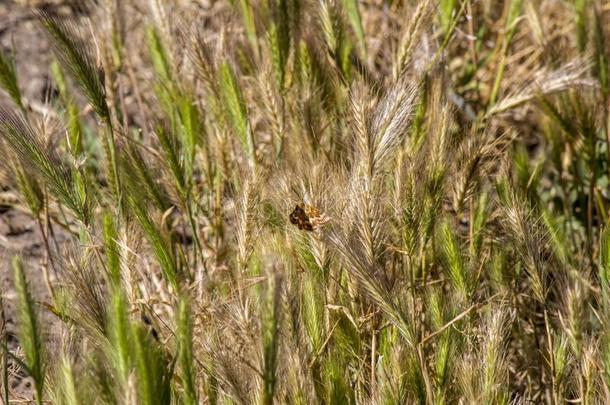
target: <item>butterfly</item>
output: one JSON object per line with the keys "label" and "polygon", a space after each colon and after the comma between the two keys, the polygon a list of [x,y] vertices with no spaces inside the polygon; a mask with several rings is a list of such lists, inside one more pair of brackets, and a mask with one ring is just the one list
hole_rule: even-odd
{"label": "butterfly", "polygon": [[289,216],[290,222],[298,227],[300,230],[313,231],[328,223],[330,219],[326,214],[322,213],[316,208],[307,204],[302,203],[296,205],[295,208]]}

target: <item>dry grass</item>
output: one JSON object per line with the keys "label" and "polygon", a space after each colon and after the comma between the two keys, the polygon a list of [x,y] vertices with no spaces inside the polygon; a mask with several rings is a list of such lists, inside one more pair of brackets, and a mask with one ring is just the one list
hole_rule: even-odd
{"label": "dry grass", "polygon": [[[54,16],[51,10],[34,12],[49,36],[57,62],[51,68],[58,96],[47,105],[58,122],[30,110],[20,97],[18,72],[8,54],[0,57],[0,83],[14,101],[16,112],[0,112],[1,147],[17,164],[0,166],[43,230],[56,223],[69,231],[74,245],[69,253],[58,251],[49,231],[46,247],[60,278],[49,284],[52,303],[40,309],[33,300],[19,260],[15,258],[22,357],[3,347],[3,371],[16,361],[33,379],[38,403],[263,403],[551,403],[604,403],[610,401],[610,244],[607,230],[610,170],[608,47],[610,10],[602,1],[463,0],[358,2],[354,0],[133,1],[106,0],[88,8],[89,17],[77,24]],[[57,314],[62,350],[43,342],[39,311]],[[297,204],[309,213],[312,230],[300,229],[288,219]],[[8,386],[0,384],[5,402],[13,398]],[[60,124],[62,140],[53,131]]]}

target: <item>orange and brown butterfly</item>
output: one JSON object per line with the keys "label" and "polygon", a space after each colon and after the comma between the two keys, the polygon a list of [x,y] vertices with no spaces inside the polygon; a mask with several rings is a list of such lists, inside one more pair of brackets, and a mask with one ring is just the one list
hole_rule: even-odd
{"label": "orange and brown butterfly", "polygon": [[289,217],[291,223],[297,226],[300,230],[313,231],[321,227],[330,221],[330,219],[326,214],[322,213],[316,208],[308,204],[301,203],[296,205]]}

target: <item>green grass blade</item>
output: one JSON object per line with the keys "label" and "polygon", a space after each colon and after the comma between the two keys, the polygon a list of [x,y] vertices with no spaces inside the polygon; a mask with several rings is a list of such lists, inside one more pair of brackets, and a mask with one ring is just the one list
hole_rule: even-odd
{"label": "green grass blade", "polygon": [[114,289],[108,318],[110,322],[109,329],[109,338],[110,346],[105,350],[108,350],[108,356],[120,380],[118,386],[123,388],[127,387],[128,381],[132,366],[133,360],[132,348],[133,340],[131,328],[131,323],[128,316],[128,308],[122,290]]}
{"label": "green grass blade", "polygon": [[57,154],[47,149],[42,143],[31,127],[23,117],[14,114],[5,110],[0,110],[0,134],[9,144],[23,163],[33,172],[37,174],[42,178],[54,197],[74,212],[78,219],[87,224],[88,218],[88,210],[76,188],[70,171],[62,165],[61,160]]}
{"label": "green grass blade", "polygon": [[220,65],[218,72],[221,96],[225,109],[227,115],[227,119],[241,142],[242,148],[250,160],[252,165],[256,162],[254,156],[255,148],[248,119],[247,109],[241,89],[238,83],[233,70],[227,61]]}
{"label": "green grass blade", "polygon": [[364,29],[362,23],[362,19],[357,0],[342,0],[345,11],[354,32],[358,41],[361,50],[366,58],[367,52],[367,48],[365,38],[365,34]]}
{"label": "green grass blade", "polygon": [[61,398],[61,404],[68,405],[78,405],[82,403],[79,394],[75,379],[73,366],[70,360],[66,354],[63,354],[61,358],[59,367],[60,375],[59,387]]}
{"label": "green grass blade", "polygon": [[154,224],[152,219],[149,214],[148,209],[142,201],[137,201],[129,197],[129,204],[146,238],[151,246],[163,273],[169,282],[174,288],[178,288],[178,281],[177,277],[178,271],[175,257],[169,242],[163,237],[160,229]]}
{"label": "green grass blade", "polygon": [[441,228],[441,232],[440,245],[443,250],[446,263],[447,274],[454,287],[462,299],[468,299],[470,291],[469,279],[460,246],[456,237],[453,232],[449,223],[445,222]]}
{"label": "green grass blade", "polygon": [[121,272],[119,251],[117,242],[118,238],[113,216],[108,213],[104,215],[103,222],[103,231],[104,249],[107,262],[107,266],[111,282],[112,282],[113,288],[118,289],[120,288],[121,278]]}
{"label": "green grass blade", "polygon": [[88,47],[79,41],[81,36],[79,30],[73,25],[65,20],[53,16],[45,11],[38,10],[36,14],[49,37],[59,60],[64,68],[76,82],[87,99],[93,107],[100,118],[104,119],[106,122],[110,122],[110,114],[106,99],[102,75],[95,63]]}
{"label": "green grass blade", "polygon": [[182,298],[179,303],[177,336],[178,344],[178,357],[177,364],[180,371],[184,396],[184,405],[194,405],[198,403],[197,388],[197,380],[194,368],[193,341],[192,323],[191,319],[189,302],[186,298]]}
{"label": "green grass blade", "polygon": [[14,60],[0,51],[0,85],[9,95],[17,107],[23,112],[25,111],[20,90],[18,84],[18,80],[16,74],[16,68]]}
{"label": "green grass blade", "polygon": [[139,403],[145,405],[169,405],[171,402],[171,388],[170,384],[171,366],[168,362],[168,358],[166,354],[156,341],[152,338],[148,329],[135,324],[133,327],[134,345],[133,350],[135,358],[135,368],[136,372]]}
{"label": "green grass blade", "polygon": [[12,261],[13,273],[18,305],[18,332],[19,340],[25,356],[25,363],[28,372],[33,379],[36,393],[36,400],[39,405],[43,403],[43,392],[45,380],[46,366],[44,347],[40,325],[37,312],[34,306],[34,301],[23,269],[22,262],[19,256],[15,256]]}

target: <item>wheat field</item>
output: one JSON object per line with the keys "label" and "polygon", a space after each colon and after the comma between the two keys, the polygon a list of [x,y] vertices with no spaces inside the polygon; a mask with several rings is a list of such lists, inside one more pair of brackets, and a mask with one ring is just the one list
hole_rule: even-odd
{"label": "wheat field", "polygon": [[[0,296],[0,403],[70,404],[610,404],[610,50],[610,3],[599,0],[94,0],[7,2],[36,28],[32,43],[43,40],[47,88],[41,101],[26,94],[30,61],[23,46],[6,47],[0,54],[0,86],[6,101],[0,109],[0,180],[2,191],[0,217],[19,211],[32,223],[31,237],[39,239],[40,259],[33,260],[28,250],[3,247],[10,235],[0,235],[1,272],[11,280]],[[28,389],[14,389],[21,380],[28,381]]]}

